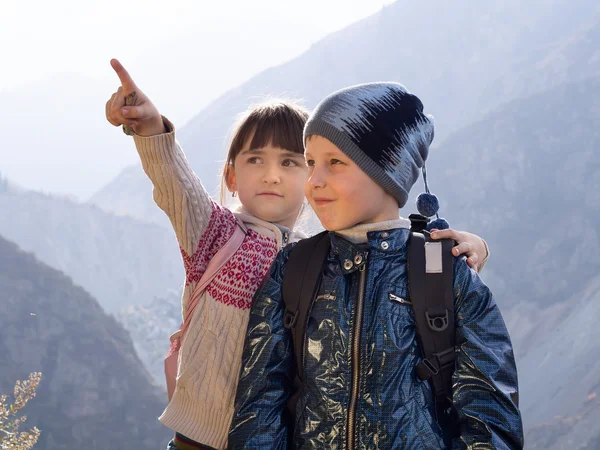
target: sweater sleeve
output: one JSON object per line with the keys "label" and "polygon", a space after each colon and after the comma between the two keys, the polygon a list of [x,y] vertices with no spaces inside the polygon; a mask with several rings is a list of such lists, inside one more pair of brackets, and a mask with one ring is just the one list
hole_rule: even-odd
{"label": "sweater sleeve", "polygon": [[[163,118],[168,132],[160,135],[145,137],[134,135],[134,140],[145,172],[153,184],[153,196],[156,203],[168,216],[174,229],[181,251],[186,274],[186,292],[191,291],[206,269],[208,262],[233,233],[236,223],[236,219],[231,211],[218,205],[210,196],[193,170],[175,137],[174,127],[167,119]],[[183,301],[185,311],[187,292]]]}

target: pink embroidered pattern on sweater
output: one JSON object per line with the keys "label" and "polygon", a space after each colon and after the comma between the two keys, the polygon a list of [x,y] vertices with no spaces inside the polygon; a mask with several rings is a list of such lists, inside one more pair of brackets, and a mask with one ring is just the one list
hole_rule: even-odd
{"label": "pink embroidered pattern on sweater", "polygon": [[207,227],[198,244],[198,247],[192,255],[188,255],[183,248],[180,247],[186,275],[186,285],[197,282],[200,280],[206,269],[210,260],[232,235],[236,224],[236,219],[232,212],[220,206],[213,202],[213,210]]}
{"label": "pink embroidered pattern on sweater", "polygon": [[[251,305],[253,296],[265,277],[277,253],[277,247],[276,240],[262,235],[252,230],[248,230],[247,236],[235,255],[223,267],[219,273],[206,289],[209,295],[216,301],[242,309],[249,309]],[[197,283],[205,271],[210,260],[232,235],[236,225],[236,219],[232,212],[213,203],[214,208],[209,222],[196,250],[191,256],[181,249],[186,275],[186,284]]]}
{"label": "pink embroidered pattern on sweater", "polygon": [[241,309],[247,309],[251,307],[253,297],[266,275],[277,253],[276,239],[266,237],[250,229],[246,239],[233,258],[229,260],[211,284],[207,287],[207,291],[212,298],[227,305],[235,306]]}

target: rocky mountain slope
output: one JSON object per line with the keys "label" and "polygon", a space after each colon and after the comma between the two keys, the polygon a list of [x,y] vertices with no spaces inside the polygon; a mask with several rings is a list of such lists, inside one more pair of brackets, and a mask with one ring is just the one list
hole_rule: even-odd
{"label": "rocky mountain slope", "polygon": [[115,312],[128,305],[143,303],[154,297],[181,286],[184,279],[183,265],[174,232],[168,228],[127,217],[117,217],[91,205],[77,203],[66,198],[15,189],[6,184],[5,188],[0,190],[0,234],[13,241],[25,250],[34,252],[41,261],[67,274],[74,282],[83,287],[97,299],[105,310]]}
{"label": "rocky mountain slope", "polygon": [[41,449],[66,450],[77,448],[95,450],[109,450],[131,445],[148,450],[165,447],[170,434],[157,420],[166,402],[166,396],[154,383],[135,352],[130,336],[115,319],[104,312],[96,300],[62,273],[47,266],[9,241],[0,237],[0,393],[11,392],[16,379],[25,379],[30,372],[42,371],[43,377],[35,398],[27,406],[28,425],[38,427],[42,432],[37,447]]}

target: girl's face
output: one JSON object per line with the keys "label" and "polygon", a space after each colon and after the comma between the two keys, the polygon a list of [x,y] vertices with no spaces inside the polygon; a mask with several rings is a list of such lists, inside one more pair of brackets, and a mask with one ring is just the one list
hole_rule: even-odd
{"label": "girl's face", "polygon": [[256,149],[249,149],[250,138],[246,143],[234,160],[233,167],[230,167],[227,178],[227,186],[231,192],[237,191],[241,203],[246,210],[253,215],[263,220],[285,226],[292,229],[300,213],[304,199],[303,187],[308,175],[304,155],[269,145]]}
{"label": "girl's face", "polygon": [[309,138],[306,143],[306,160],[309,167],[309,176],[305,189],[306,196],[324,228],[330,231],[339,231],[359,224],[380,222],[399,218],[399,210],[397,201],[391,195],[387,193],[335,145],[325,138],[316,135]]}

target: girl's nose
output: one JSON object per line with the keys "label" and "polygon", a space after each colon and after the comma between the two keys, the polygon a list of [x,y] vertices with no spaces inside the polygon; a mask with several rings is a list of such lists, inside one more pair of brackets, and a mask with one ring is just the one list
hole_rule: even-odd
{"label": "girl's nose", "polygon": [[269,166],[268,166],[265,171],[264,175],[263,176],[263,182],[269,184],[277,184],[281,182],[281,171],[279,167]]}

